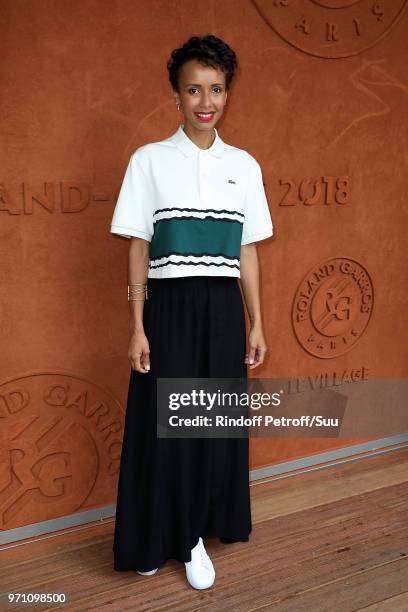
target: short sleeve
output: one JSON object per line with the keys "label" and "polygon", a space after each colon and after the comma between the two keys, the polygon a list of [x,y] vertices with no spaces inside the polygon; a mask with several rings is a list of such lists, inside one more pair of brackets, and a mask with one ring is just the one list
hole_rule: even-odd
{"label": "short sleeve", "polygon": [[133,236],[142,238],[150,242],[153,235],[153,199],[152,186],[142,167],[136,151],[130,158],[124,177],[116,204],[111,222],[111,232],[122,236],[129,239]]}
{"label": "short sleeve", "polygon": [[273,224],[263,184],[261,167],[257,161],[253,159],[251,164],[245,201],[245,216],[241,241],[241,245],[247,244],[265,239],[273,235]]}

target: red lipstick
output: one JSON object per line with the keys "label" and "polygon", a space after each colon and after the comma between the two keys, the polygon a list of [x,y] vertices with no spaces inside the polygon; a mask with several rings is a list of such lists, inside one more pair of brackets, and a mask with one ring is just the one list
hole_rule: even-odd
{"label": "red lipstick", "polygon": [[194,114],[198,119],[199,120],[203,122],[208,122],[212,120],[214,116],[215,113],[214,112],[208,113],[199,113],[195,112]]}

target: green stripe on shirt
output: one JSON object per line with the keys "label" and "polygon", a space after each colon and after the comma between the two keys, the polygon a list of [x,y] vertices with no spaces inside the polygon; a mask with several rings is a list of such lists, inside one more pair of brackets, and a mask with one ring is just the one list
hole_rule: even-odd
{"label": "green stripe on shirt", "polygon": [[178,253],[223,255],[227,257],[240,257],[240,247],[243,228],[243,223],[238,221],[222,219],[173,218],[169,219],[162,219],[156,222],[154,228],[154,234],[150,246],[150,259],[160,258],[173,253]]}

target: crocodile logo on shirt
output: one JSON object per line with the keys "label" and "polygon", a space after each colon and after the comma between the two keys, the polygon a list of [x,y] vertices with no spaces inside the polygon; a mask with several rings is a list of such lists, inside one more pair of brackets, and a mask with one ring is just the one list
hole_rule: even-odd
{"label": "crocodile logo on shirt", "polygon": [[236,181],[235,181],[231,179],[230,180],[229,178],[228,183],[232,184],[236,184]]}

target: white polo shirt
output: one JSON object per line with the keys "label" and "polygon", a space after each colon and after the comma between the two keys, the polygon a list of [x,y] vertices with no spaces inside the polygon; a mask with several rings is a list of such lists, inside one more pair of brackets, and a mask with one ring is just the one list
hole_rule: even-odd
{"label": "white polo shirt", "polygon": [[148,278],[166,278],[198,275],[240,277],[240,246],[265,239],[273,234],[273,225],[263,184],[260,165],[247,151],[225,143],[215,128],[215,140],[209,149],[201,149],[184,132],[184,124],[180,124],[176,132],[166,139],[140,146],[130,157],[111,222],[111,232],[129,238],[135,236],[149,241],[149,263]]}

